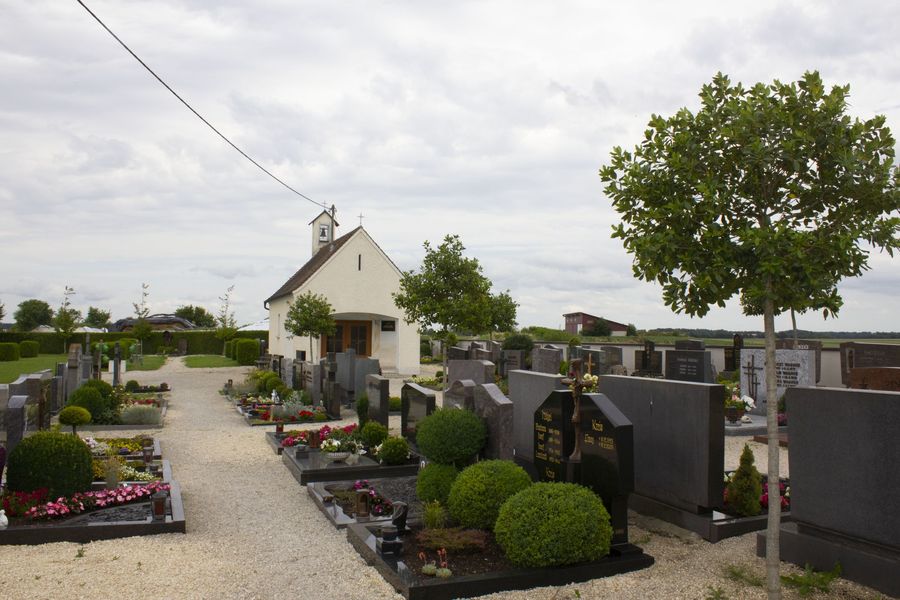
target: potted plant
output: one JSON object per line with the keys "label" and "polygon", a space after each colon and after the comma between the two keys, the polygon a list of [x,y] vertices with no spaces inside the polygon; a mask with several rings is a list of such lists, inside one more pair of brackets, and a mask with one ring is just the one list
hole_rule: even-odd
{"label": "potted plant", "polygon": [[348,433],[340,429],[335,429],[330,431],[327,438],[322,441],[321,447],[321,451],[325,453],[326,457],[333,462],[342,462],[348,459],[352,455],[358,455],[365,452],[362,446],[357,440],[352,438]]}
{"label": "potted plant", "polygon": [[734,389],[731,394],[726,396],[725,403],[725,415],[727,420],[732,424],[736,423],[743,417],[745,412],[755,407],[755,401],[749,396],[740,396],[738,389]]}

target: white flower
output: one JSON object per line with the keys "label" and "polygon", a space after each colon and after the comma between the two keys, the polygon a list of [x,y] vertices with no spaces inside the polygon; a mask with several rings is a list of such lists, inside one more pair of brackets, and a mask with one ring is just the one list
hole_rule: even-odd
{"label": "white flower", "polygon": [[748,411],[750,409],[756,408],[756,404],[754,399],[747,395],[741,396],[741,400],[746,406]]}

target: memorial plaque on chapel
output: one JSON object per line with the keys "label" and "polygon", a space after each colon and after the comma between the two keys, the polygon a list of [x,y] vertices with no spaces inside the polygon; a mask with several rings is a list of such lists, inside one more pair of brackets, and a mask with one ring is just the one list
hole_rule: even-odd
{"label": "memorial plaque on chapel", "polygon": [[566,481],[566,460],[572,452],[574,445],[574,430],[571,422],[574,402],[570,391],[558,390],[552,392],[534,413],[534,465],[540,481],[559,482]]}
{"label": "memorial plaque on chapel", "polygon": [[633,425],[604,394],[585,394],[581,403],[581,483],[592,490],[601,497],[610,515],[613,528],[613,544],[627,543],[627,499],[634,487]]}

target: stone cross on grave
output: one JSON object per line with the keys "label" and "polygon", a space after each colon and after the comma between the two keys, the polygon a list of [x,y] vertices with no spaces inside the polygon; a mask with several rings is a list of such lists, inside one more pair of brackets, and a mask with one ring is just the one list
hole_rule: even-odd
{"label": "stone cross on grave", "polygon": [[[571,366],[571,378],[563,379],[561,383],[568,385],[572,390],[572,394],[574,405],[573,415],[571,421],[573,423],[575,435],[575,444],[572,452],[568,458],[569,468],[569,475],[568,480],[573,482],[574,471],[581,462],[581,401],[585,386],[581,373],[582,359],[573,359]],[[587,369],[586,373],[590,373],[592,368],[592,356],[588,355]]]}
{"label": "stone cross on grave", "polygon": [[748,395],[752,398],[756,399],[758,394],[760,381],[757,376],[757,372],[764,369],[755,365],[755,355],[750,355],[750,359],[743,369],[747,377],[749,389],[747,390],[743,390],[743,393]]}

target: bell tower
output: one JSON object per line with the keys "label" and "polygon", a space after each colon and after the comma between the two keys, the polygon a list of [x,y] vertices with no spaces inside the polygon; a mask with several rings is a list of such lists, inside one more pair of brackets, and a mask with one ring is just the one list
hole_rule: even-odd
{"label": "bell tower", "polygon": [[312,255],[315,255],[321,248],[330,244],[335,240],[335,230],[339,225],[334,218],[335,209],[333,205],[330,210],[323,210],[314,220],[310,222],[311,228],[311,241]]}

